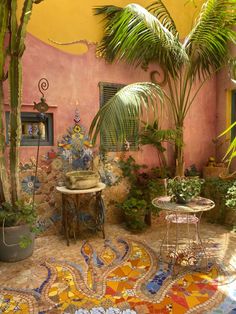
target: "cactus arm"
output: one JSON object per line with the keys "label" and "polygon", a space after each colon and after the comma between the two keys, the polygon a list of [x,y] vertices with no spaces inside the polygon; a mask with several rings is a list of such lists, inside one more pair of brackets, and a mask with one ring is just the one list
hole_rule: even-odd
{"label": "cactus arm", "polygon": [[0,201],[9,201],[10,199],[9,182],[8,178],[6,165],[5,146],[5,139],[4,120],[3,122],[4,116],[4,101],[3,86],[3,82],[5,79],[4,69],[6,53],[5,42],[8,25],[9,19],[9,11],[8,0],[3,0],[0,5]]}
{"label": "cactus arm", "polygon": [[11,10],[10,14],[11,18],[10,29],[10,33],[11,37],[10,42],[10,60],[9,71],[11,108],[10,121],[10,167],[11,193],[11,200],[14,205],[19,199],[20,192],[19,169],[19,149],[21,138],[21,112],[22,90],[22,63],[21,59],[25,49],[24,41],[25,41],[27,25],[30,19],[32,11],[33,3],[38,3],[42,1],[25,0],[22,11],[20,21],[18,27],[16,14],[17,8],[17,0],[11,0]]}
{"label": "cactus arm", "polygon": [[20,25],[18,27],[16,14],[17,6],[17,0],[11,0],[11,21],[10,25],[11,27],[10,32],[11,36],[10,47],[10,56],[9,74],[10,86],[10,103],[11,108],[10,121],[10,170],[11,192],[11,200],[14,205],[19,200],[20,192],[19,167],[19,149],[21,138],[21,112],[22,90],[22,63],[21,58],[23,54],[24,50],[24,41],[26,34],[26,27],[30,17],[33,3],[32,0],[25,0],[23,7],[20,21]]}
{"label": "cactus arm", "polygon": [[31,0],[25,0],[22,11],[20,22],[17,33],[17,39],[16,44],[19,56],[22,56],[25,49],[24,40],[25,40],[27,25],[30,19],[32,13],[33,1]]}

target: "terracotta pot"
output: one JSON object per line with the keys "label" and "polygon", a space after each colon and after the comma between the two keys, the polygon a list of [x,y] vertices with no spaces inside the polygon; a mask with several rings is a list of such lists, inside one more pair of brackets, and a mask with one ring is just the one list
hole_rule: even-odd
{"label": "terracotta pot", "polygon": [[[14,262],[22,260],[27,258],[32,255],[34,247],[34,243],[35,235],[30,231],[30,227],[27,225],[19,225],[21,226],[16,226],[0,228],[0,260],[6,262]],[[22,237],[27,237],[30,241],[29,245],[25,248],[21,248],[19,244],[22,239]]]}

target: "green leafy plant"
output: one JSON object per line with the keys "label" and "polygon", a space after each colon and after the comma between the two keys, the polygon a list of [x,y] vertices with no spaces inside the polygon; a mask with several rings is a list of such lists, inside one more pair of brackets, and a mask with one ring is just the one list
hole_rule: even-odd
{"label": "green leafy plant", "polygon": [[[229,145],[227,150],[223,158],[223,160],[224,160],[228,163],[228,167],[229,167],[233,159],[235,158],[236,154],[236,136],[231,142]],[[228,133],[236,126],[236,121],[235,121],[224,131],[218,136],[220,137],[224,136]]]}
{"label": "green leafy plant", "polygon": [[[144,165],[140,165],[136,163],[133,157],[129,156],[126,160],[120,160],[120,167],[123,173],[123,176],[127,178],[130,184],[129,192],[124,202],[116,205],[124,212],[126,219],[126,224],[129,229],[139,231],[143,230],[147,225],[151,223],[151,213],[158,214],[160,210],[152,205],[152,199],[165,193],[165,187],[158,179],[154,168],[146,172],[143,170],[147,167]],[[129,211],[129,215],[125,214]]]}
{"label": "green leafy plant", "polygon": [[236,209],[236,182],[234,182],[232,186],[228,188],[226,196],[226,206],[228,206],[228,207]]}
{"label": "green leafy plant", "polygon": [[198,178],[176,177],[168,180],[168,184],[167,187],[168,191],[168,195],[170,195],[172,200],[178,203],[186,203],[195,197],[199,196],[201,192],[201,188],[204,181],[204,180]]}
{"label": "green leafy plant", "polygon": [[4,221],[4,226],[8,227],[11,226],[15,226],[24,224],[28,224],[33,227],[34,226],[36,222],[37,216],[36,212],[32,205],[27,203],[23,200],[19,200],[18,202],[17,200],[16,206],[14,206],[10,203],[6,202],[1,205],[0,210],[0,227]]}
{"label": "green leafy plant", "polygon": [[163,130],[161,129],[157,120],[156,120],[151,124],[145,124],[143,128],[142,128],[139,136],[141,145],[151,145],[157,149],[160,165],[161,168],[166,168],[167,166],[167,162],[165,154],[166,149],[163,144],[164,143],[166,142],[174,144],[176,141],[177,134],[176,130],[170,129]]}
{"label": "green leafy plant", "polygon": [[195,164],[193,164],[188,167],[190,168],[185,169],[185,176],[190,177],[196,176],[200,176],[200,173],[196,167]]}
{"label": "green leafy plant", "polygon": [[[2,227],[4,233],[4,228],[7,227],[15,226],[24,225],[26,224],[30,226],[30,230],[34,233],[38,233],[40,229],[36,226],[37,218],[37,214],[35,209],[32,204],[30,204],[23,200],[18,200],[16,204],[16,206],[14,206],[10,203],[6,202],[2,203],[1,207],[0,208],[0,227]],[[32,243],[30,237],[26,236],[22,236],[20,240],[19,245],[21,248],[25,248]]]}
{"label": "green leafy plant", "polygon": [[226,218],[226,217],[228,210],[226,203],[227,199],[227,191],[233,186],[234,182],[235,181],[229,180],[224,180],[220,178],[206,178],[204,184],[203,183],[202,194],[203,196],[210,199],[214,201],[215,205],[213,209],[208,212],[204,214],[208,222],[215,223],[223,224],[227,223]]}
{"label": "green leafy plant", "polygon": [[147,226],[144,220],[144,218],[146,214],[146,210],[147,204],[145,200],[136,198],[135,197],[131,197],[126,199],[123,203],[119,205],[120,209],[121,207],[126,218],[126,223],[127,227],[134,231],[141,231]]}
{"label": "green leafy plant", "polygon": [[[191,31],[183,42],[179,39],[179,34],[174,21],[165,5],[161,0],[157,0],[146,8],[134,3],[126,5],[124,8],[112,5],[101,6],[95,9],[95,14],[104,16],[104,35],[97,52],[109,62],[124,61],[132,65],[141,66],[146,70],[150,63],[156,63],[163,71],[165,79],[166,87],[162,88],[162,84],[145,82],[128,85],[122,89],[99,110],[91,124],[90,134],[95,142],[100,130],[104,130],[115,143],[124,142],[127,137],[128,129],[127,116],[131,119],[139,119],[145,114],[149,115],[151,110],[155,117],[160,103],[165,103],[169,105],[178,135],[175,146],[176,168],[176,175],[184,176],[184,149],[183,132],[185,119],[199,92],[206,81],[228,63],[231,58],[229,50],[229,42],[235,43],[236,36],[233,27],[236,22],[236,0],[208,0],[204,3]],[[199,85],[193,89],[195,84]]]}

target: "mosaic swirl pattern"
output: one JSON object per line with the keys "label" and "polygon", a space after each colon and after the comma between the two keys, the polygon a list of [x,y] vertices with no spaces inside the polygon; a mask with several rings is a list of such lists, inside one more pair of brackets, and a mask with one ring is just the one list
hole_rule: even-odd
{"label": "mosaic swirl pattern", "polygon": [[168,265],[162,265],[157,259],[153,251],[145,245],[139,242],[120,239],[115,243],[105,240],[102,252],[97,252],[88,242],[84,242],[78,254],[82,255],[84,261],[83,265],[65,261],[47,260],[42,265],[47,269],[47,276],[38,288],[32,291],[26,290],[0,289],[0,313],[19,313],[23,314],[32,313],[65,313],[88,314],[133,314],[137,313],[144,314],[153,313],[172,314],[193,313],[234,313],[236,306],[235,298],[236,294],[236,283],[233,277],[234,273],[215,266],[210,266],[207,274],[199,271],[186,272],[173,279]]}

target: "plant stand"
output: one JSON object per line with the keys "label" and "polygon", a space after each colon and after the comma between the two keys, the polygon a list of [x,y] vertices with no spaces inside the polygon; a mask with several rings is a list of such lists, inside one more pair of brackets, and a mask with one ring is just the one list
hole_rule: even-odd
{"label": "plant stand", "polygon": [[[214,202],[205,198],[199,197],[185,204],[179,204],[171,201],[171,197],[161,197],[157,198],[152,201],[153,205],[168,211],[166,218],[166,233],[162,241],[160,248],[160,259],[172,265],[172,271],[173,275],[179,274],[175,269],[188,266],[193,267],[200,267],[203,261],[205,261],[206,271],[208,267],[208,256],[204,245],[200,235],[199,227],[202,213],[211,209],[215,206]],[[179,225],[183,223],[186,227],[187,236],[185,240],[183,238],[183,234],[180,234]],[[175,227],[172,234],[174,237],[172,241],[170,241],[171,225]],[[193,238],[190,234],[190,225],[194,226]]]}

